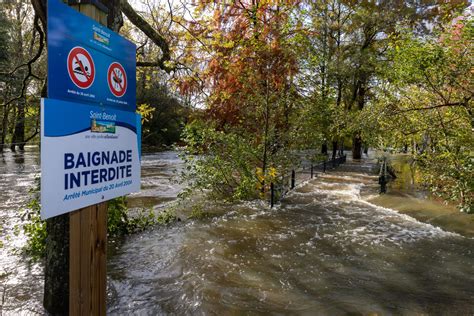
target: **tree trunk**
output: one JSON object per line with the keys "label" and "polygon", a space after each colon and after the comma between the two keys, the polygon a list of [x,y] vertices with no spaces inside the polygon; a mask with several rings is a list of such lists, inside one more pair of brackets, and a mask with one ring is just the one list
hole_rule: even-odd
{"label": "tree trunk", "polygon": [[361,159],[362,155],[362,137],[361,139],[360,133],[355,133],[353,137],[353,141],[352,150],[353,159]]}
{"label": "tree trunk", "polygon": [[[15,119],[12,123],[13,123],[12,134],[11,150],[14,151],[17,143],[20,143],[20,147],[21,151],[24,147],[22,143],[24,140],[24,132],[25,110],[26,96],[16,101],[16,110],[17,108]],[[16,11],[16,15],[17,23],[15,29],[15,56],[20,64],[24,62],[25,58],[24,49],[25,49],[23,41],[23,23],[21,23],[23,15],[21,1],[17,6]],[[21,95],[23,88],[23,80],[26,76],[26,72],[25,69],[20,69],[17,76],[15,76],[15,95]]]}
{"label": "tree trunk", "polygon": [[8,122],[9,108],[8,106],[4,106],[3,116],[1,125],[0,134],[0,152],[2,152],[5,145],[6,136],[8,128]]}
{"label": "tree trunk", "polygon": [[13,134],[12,148],[13,147],[17,144],[20,150],[24,150],[25,142],[24,143],[25,137],[25,101],[27,101],[23,98],[18,101],[17,106],[18,111],[17,112],[15,127]]}
{"label": "tree trunk", "polygon": [[338,143],[337,141],[332,141],[332,158],[335,159],[337,155]]}
{"label": "tree trunk", "polygon": [[264,83],[265,84],[266,92],[265,99],[264,130],[263,141],[264,149],[263,147],[262,168],[262,174],[264,178],[263,179],[261,185],[262,185],[261,192],[261,193],[265,193],[265,179],[266,171],[268,156],[267,152],[268,142],[268,138],[270,119],[270,115],[269,92],[269,84],[267,79]]}
{"label": "tree trunk", "polygon": [[67,315],[69,310],[69,214],[64,214],[46,220],[47,235],[46,244],[45,276],[43,305],[48,312],[54,315]]}
{"label": "tree trunk", "polygon": [[328,153],[328,149],[327,142],[324,142],[322,145],[321,150],[321,154],[323,154],[327,155]]}
{"label": "tree trunk", "polygon": [[14,126],[15,126],[14,122],[16,122],[16,110],[14,106],[13,109],[13,118],[12,122],[9,122],[8,133],[8,134],[12,135],[12,137],[10,143],[10,148],[12,152],[15,152],[16,148],[15,143],[16,145],[16,141],[14,131]]}

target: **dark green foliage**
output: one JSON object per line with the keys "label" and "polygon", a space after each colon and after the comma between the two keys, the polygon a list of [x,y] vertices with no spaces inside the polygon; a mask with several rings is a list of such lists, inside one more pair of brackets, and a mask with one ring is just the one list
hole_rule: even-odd
{"label": "dark green foliage", "polygon": [[201,220],[211,218],[215,215],[205,210],[203,206],[199,204],[192,206],[192,210],[191,213],[188,218],[192,219]]}
{"label": "dark green foliage", "polygon": [[[165,209],[164,211],[160,212],[157,216],[152,219],[154,219],[156,223],[164,225],[164,224],[168,224],[176,221],[179,220],[172,209]],[[146,220],[148,219],[145,217],[141,217],[141,218]],[[151,219],[149,218],[148,218],[149,221]]]}
{"label": "dark green foliage", "polygon": [[128,225],[129,219],[127,213],[126,197],[119,197],[108,202],[108,213],[107,219],[108,233],[111,235],[121,235],[126,234],[130,231]]}
{"label": "dark green foliage", "polygon": [[150,79],[150,84],[137,90],[137,104],[145,104],[152,109],[150,115],[143,124],[142,129],[142,140],[144,146],[152,146],[156,147],[169,146],[179,141],[181,133],[189,115],[190,109],[185,107],[181,101],[169,91],[167,87]]}
{"label": "dark green foliage", "polygon": [[108,202],[108,232],[109,236],[119,236],[138,232],[156,224],[167,224],[176,220],[173,210],[165,210],[156,215],[152,209],[144,210],[140,210],[132,216],[129,216],[129,210],[127,206],[127,200],[125,196],[119,197]]}
{"label": "dark green foliage", "polygon": [[47,234],[46,227],[46,222],[40,219],[40,211],[41,207],[38,199],[33,198],[28,204],[22,218],[22,219],[27,221],[23,226],[24,233],[28,240],[27,246],[25,249],[26,253],[31,256],[36,260],[44,256],[45,252],[45,246]]}

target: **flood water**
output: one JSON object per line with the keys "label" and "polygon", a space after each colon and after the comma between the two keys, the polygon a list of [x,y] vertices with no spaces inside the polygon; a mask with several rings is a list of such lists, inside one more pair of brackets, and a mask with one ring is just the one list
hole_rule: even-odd
{"label": "flood water", "polygon": [[[398,314],[407,315],[474,315],[474,240],[421,222],[393,210],[376,206],[366,201],[377,192],[377,178],[373,175],[374,161],[367,159],[360,163],[348,161],[346,165],[307,181],[298,181],[299,185],[276,207],[270,209],[266,203],[245,203],[225,207],[212,218],[186,221],[154,228],[109,245],[108,272],[108,313],[114,315],[198,314],[215,315],[265,314],[338,315]],[[27,266],[18,255],[11,254],[12,246],[21,243],[21,235],[6,241],[18,216],[18,209],[25,200],[25,193],[38,170],[36,152],[28,151],[24,156],[24,162],[16,161],[18,155],[5,153],[0,163],[0,217],[4,246],[0,251],[0,296],[3,290],[2,312],[7,315],[33,311],[41,314],[41,265]],[[165,152],[143,156],[143,191],[131,196],[131,206],[158,206],[173,200],[181,187],[170,180],[174,170],[182,166],[174,152]]]}

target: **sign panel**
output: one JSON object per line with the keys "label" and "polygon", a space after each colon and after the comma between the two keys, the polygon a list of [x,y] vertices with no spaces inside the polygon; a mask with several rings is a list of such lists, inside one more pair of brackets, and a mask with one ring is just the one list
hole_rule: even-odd
{"label": "sign panel", "polygon": [[131,42],[86,16],[69,7],[58,0],[48,0],[48,97],[54,99],[70,100],[74,102],[93,103],[104,106],[108,106],[127,111],[135,111],[136,105],[136,46]]}
{"label": "sign panel", "polygon": [[78,88],[82,89],[86,89],[90,87],[93,83],[95,78],[95,66],[93,60],[91,56],[87,50],[81,47],[75,47],[69,52],[67,60],[67,68],[69,76],[71,80]]}
{"label": "sign panel", "polygon": [[111,64],[108,71],[108,83],[110,90],[115,96],[120,97],[124,95],[127,89],[127,78],[126,73],[122,65],[116,62]]}
{"label": "sign panel", "polygon": [[51,99],[42,99],[41,106],[41,168],[42,172],[41,181],[41,218],[45,219],[133,192],[139,191],[140,187],[141,119],[140,115],[132,112],[83,104],[79,105],[70,102]]}

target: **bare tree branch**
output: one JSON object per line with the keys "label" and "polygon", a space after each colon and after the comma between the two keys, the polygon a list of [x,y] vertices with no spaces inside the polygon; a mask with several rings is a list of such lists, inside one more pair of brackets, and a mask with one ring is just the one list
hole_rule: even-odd
{"label": "bare tree branch", "polygon": [[122,11],[129,20],[133,24],[145,34],[149,38],[160,48],[162,52],[162,56],[157,61],[153,62],[137,62],[137,67],[159,67],[169,73],[174,70],[174,67],[170,67],[166,65],[166,61],[170,61],[171,56],[169,46],[167,42],[164,37],[151,27],[149,23],[138,14],[130,5],[127,0],[121,0],[121,7]]}
{"label": "bare tree branch", "polygon": [[34,26],[39,35],[39,45],[38,50],[33,58],[29,60],[26,64],[28,71],[27,75],[23,78],[22,87],[20,95],[11,99],[3,104],[1,106],[6,106],[18,100],[22,99],[25,95],[29,78],[34,78],[40,80],[42,79],[32,73],[32,65],[41,57],[44,47],[44,33],[39,24],[39,16],[35,15],[34,22]]}
{"label": "bare tree branch", "polygon": [[466,98],[462,101],[458,102],[445,103],[424,107],[419,107],[411,108],[400,110],[392,114],[397,115],[403,113],[415,111],[422,111],[427,110],[436,109],[444,107],[455,107],[457,106],[466,107],[468,103],[471,98]]}
{"label": "bare tree branch", "polygon": [[46,6],[45,1],[41,0],[31,0],[35,13],[35,14],[40,20],[42,24],[44,30],[46,30],[47,26],[46,12]]}

